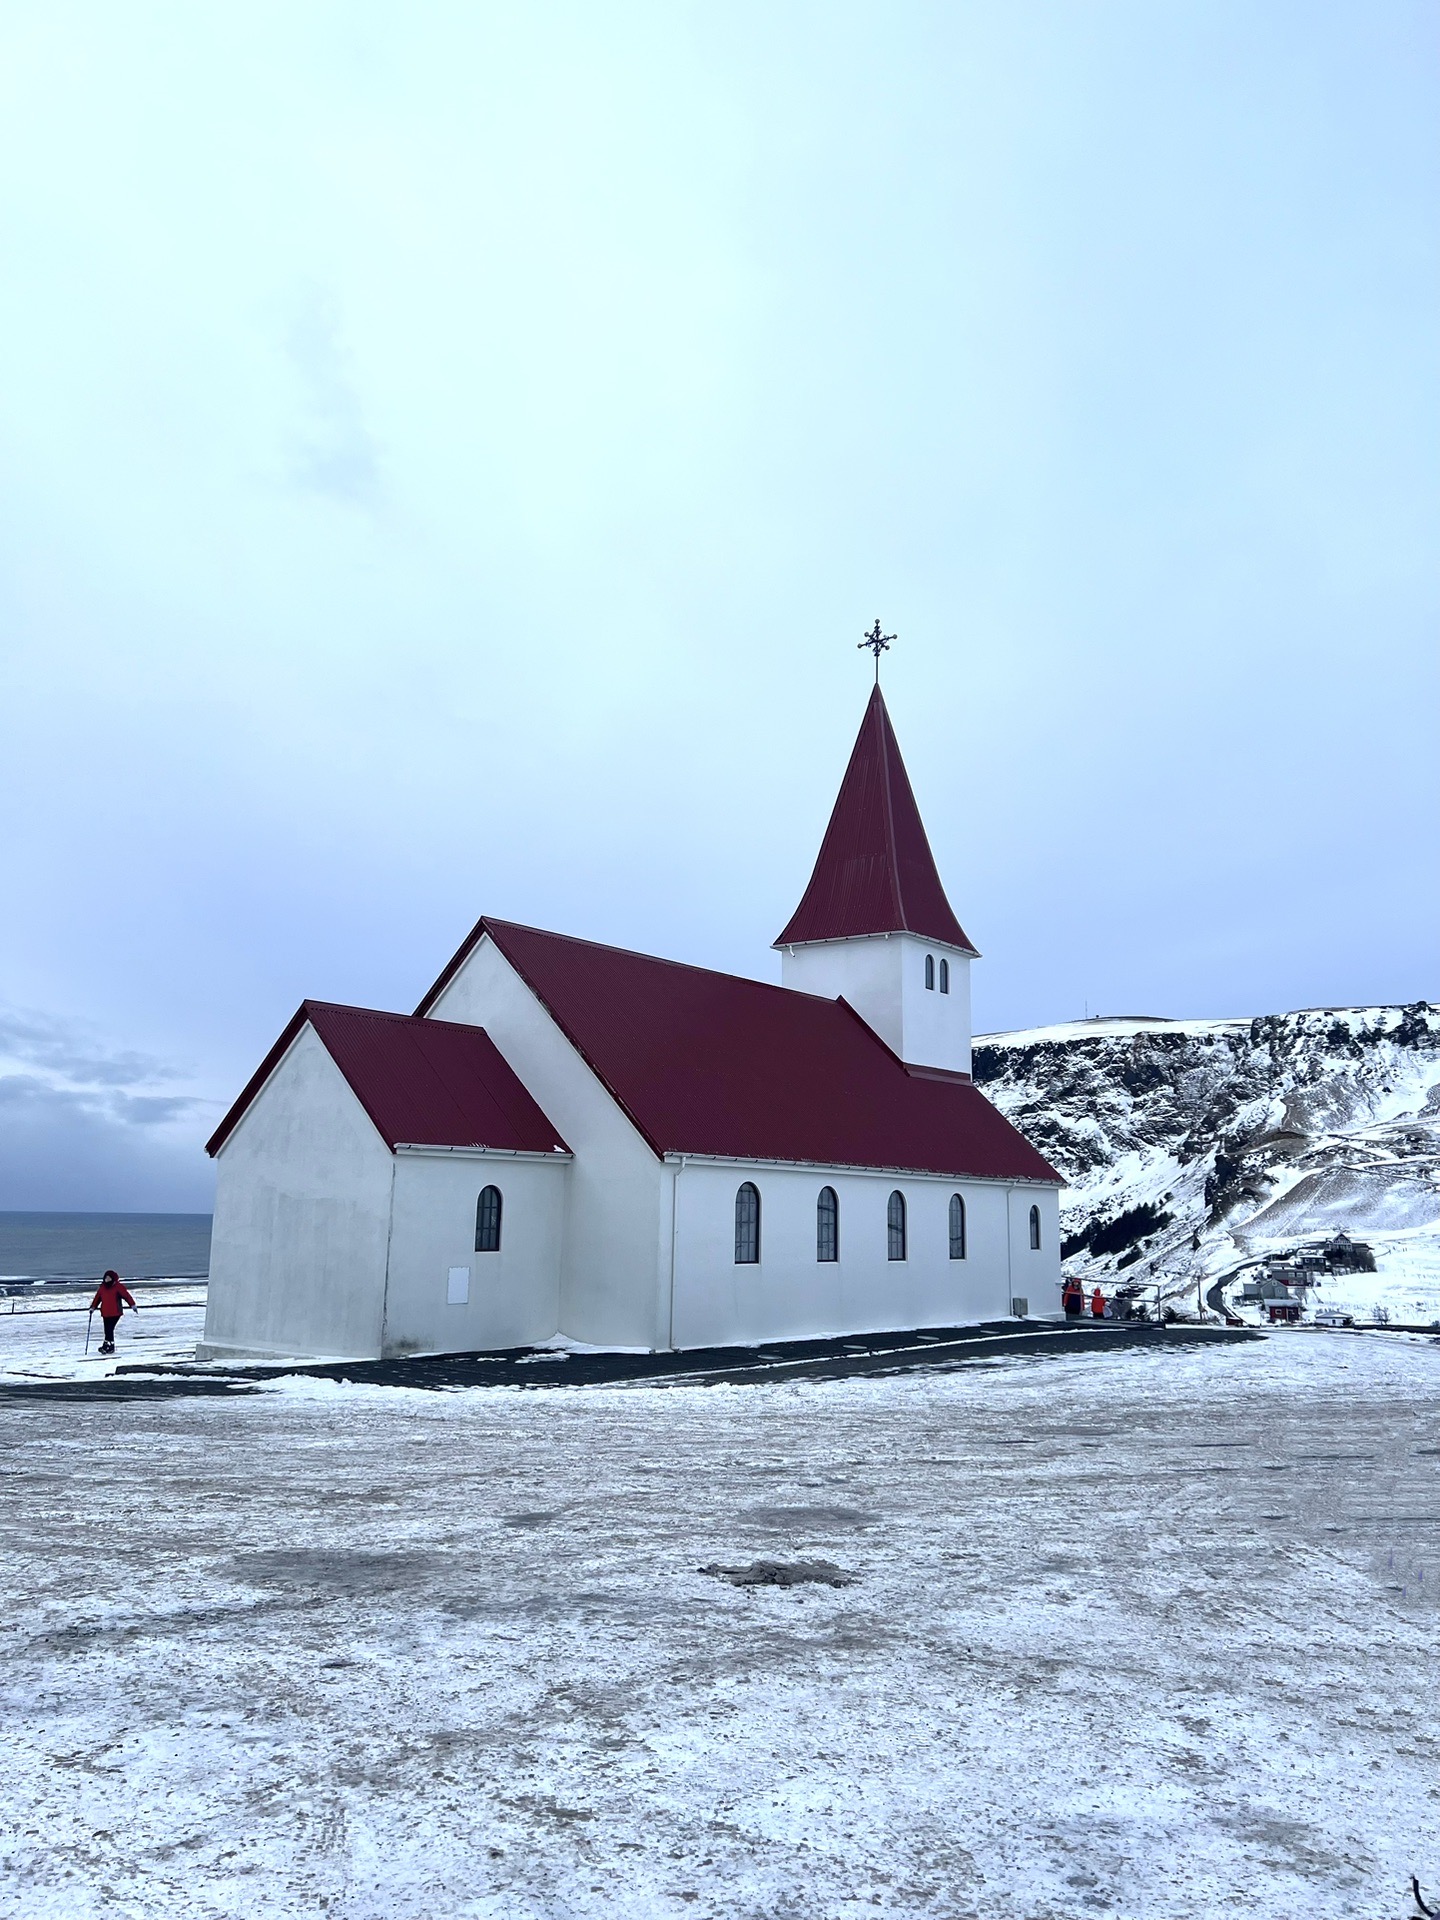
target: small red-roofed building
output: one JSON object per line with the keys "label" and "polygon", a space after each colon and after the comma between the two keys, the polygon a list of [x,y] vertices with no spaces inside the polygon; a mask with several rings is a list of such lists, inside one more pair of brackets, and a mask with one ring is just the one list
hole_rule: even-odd
{"label": "small red-roofed building", "polygon": [[783,983],[772,985],[482,916],[411,1016],[305,1001],[209,1141],[218,1179],[204,1354],[355,1358],[510,1348],[560,1339],[604,1347],[670,1350],[930,1327],[1059,1311],[1058,1174],[970,1082],[969,963],[978,956],[947,901],[878,684],[869,703],[808,887],[778,940]]}

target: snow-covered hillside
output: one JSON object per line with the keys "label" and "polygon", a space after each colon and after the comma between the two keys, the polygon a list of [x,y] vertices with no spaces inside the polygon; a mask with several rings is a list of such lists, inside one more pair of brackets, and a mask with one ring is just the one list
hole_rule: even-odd
{"label": "snow-covered hillside", "polygon": [[1328,1276],[1316,1303],[1365,1313],[1384,1305],[1395,1319],[1428,1324],[1440,1316],[1440,1008],[1423,1002],[1410,1007],[1327,1008],[1248,1019],[1201,1021],[1112,1017],[980,1038],[975,1045],[975,1076],[986,1092],[1071,1181],[1062,1212],[1068,1268],[1090,1278],[1160,1281],[1168,1294],[1190,1293],[1253,1256],[1299,1248],[1342,1230],[1372,1245],[1377,1272]]}

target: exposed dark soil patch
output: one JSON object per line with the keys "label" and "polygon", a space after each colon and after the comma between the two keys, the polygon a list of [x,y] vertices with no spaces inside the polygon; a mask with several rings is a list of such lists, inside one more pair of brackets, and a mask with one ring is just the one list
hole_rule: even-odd
{"label": "exposed dark soil patch", "polygon": [[451,1571],[451,1558],[430,1552],[379,1552],[324,1548],[261,1550],[236,1555],[233,1563],[237,1575],[246,1582],[351,1595],[377,1595],[412,1589],[441,1573]]}
{"label": "exposed dark soil patch", "polygon": [[726,1567],[714,1564],[701,1567],[698,1572],[722,1579],[737,1587],[777,1586],[789,1587],[807,1583],[815,1583],[844,1588],[855,1583],[858,1577],[825,1560],[798,1561],[787,1563],[761,1559],[742,1567]]}
{"label": "exposed dark soil patch", "polygon": [[848,1506],[818,1504],[820,1505],[766,1506],[750,1509],[747,1517],[761,1525],[772,1529],[809,1528],[857,1528],[877,1524],[880,1516]]}

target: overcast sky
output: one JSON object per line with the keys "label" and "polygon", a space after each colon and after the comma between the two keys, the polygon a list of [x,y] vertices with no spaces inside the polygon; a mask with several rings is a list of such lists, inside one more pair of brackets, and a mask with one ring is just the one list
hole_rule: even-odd
{"label": "overcast sky", "polygon": [[885,666],[886,693],[951,901],[986,958],[975,970],[977,1026],[996,1030],[1102,1011],[1221,1015],[1437,995],[1437,543],[1440,497],[1440,12],[1432,0],[989,0],[989,4],[424,4],[26,4],[0,11],[0,1207],[204,1207],[211,1185],[198,1145],[303,995],[409,1009],[481,911],[760,976],[808,874],[869,687],[859,636],[877,615],[900,636]]}

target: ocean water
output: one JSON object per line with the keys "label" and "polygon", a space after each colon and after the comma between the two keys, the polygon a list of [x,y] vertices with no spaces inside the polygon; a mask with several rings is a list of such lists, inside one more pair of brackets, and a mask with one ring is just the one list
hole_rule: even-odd
{"label": "ocean water", "polygon": [[127,1279],[202,1278],[208,1276],[211,1214],[188,1214],[0,1212],[0,1285],[17,1280],[46,1281],[94,1281],[111,1266]]}

